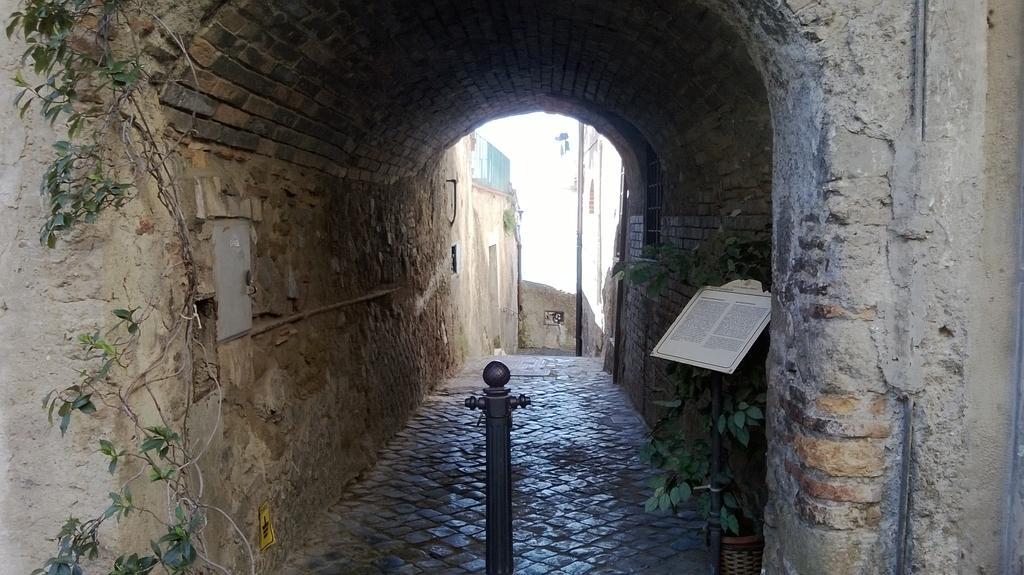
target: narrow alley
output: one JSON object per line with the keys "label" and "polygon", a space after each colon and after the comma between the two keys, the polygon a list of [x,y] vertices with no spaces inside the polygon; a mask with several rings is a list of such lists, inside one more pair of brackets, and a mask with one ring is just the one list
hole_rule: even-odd
{"label": "narrow alley", "polygon": [[[498,358],[512,368],[512,392],[530,394],[534,405],[514,413],[513,448],[516,573],[528,574],[585,574],[679,574],[703,572],[708,561],[701,534],[702,522],[694,512],[675,516],[643,512],[649,469],[636,457],[646,429],[624,394],[594,358],[513,356]],[[460,376],[435,390],[407,426],[389,444],[376,465],[345,491],[338,503],[317,520],[316,537],[303,551],[293,555],[286,573],[323,575],[396,573],[463,574],[484,571],[484,429],[476,425],[479,412],[464,408],[463,399],[481,389],[480,371],[489,359],[471,362]]]}

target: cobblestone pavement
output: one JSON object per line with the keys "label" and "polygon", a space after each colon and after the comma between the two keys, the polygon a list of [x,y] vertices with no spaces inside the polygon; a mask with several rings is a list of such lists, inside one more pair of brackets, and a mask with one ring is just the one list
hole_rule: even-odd
{"label": "cobblestone pavement", "polygon": [[[517,376],[510,383],[514,394],[530,394],[533,406],[514,412],[513,447],[516,574],[618,574],[683,575],[708,573],[707,558],[700,533],[701,523],[694,514],[675,516],[643,513],[646,485],[650,472],[636,457],[646,429],[626,397],[593,359],[512,356],[502,358]],[[317,540],[293,556],[285,574],[453,574],[484,573],[484,429],[475,425],[479,412],[464,408],[463,398],[481,389],[480,371],[486,360],[480,360],[431,395],[406,429],[392,440],[374,468],[367,472],[320,521]]]}

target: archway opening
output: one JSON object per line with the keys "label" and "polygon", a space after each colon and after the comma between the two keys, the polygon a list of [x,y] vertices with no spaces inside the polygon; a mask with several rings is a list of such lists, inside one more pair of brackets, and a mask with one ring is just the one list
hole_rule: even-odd
{"label": "archway opening", "polygon": [[[251,319],[256,335],[220,340],[216,358],[234,406],[213,448],[227,464],[214,488],[226,510],[245,510],[267,495],[238,486],[274,481],[273,497],[289,503],[277,520],[279,532],[303,533],[304,519],[372,463],[384,441],[402,427],[428,390],[465,361],[468,345],[459,343],[460,314],[455,306],[450,213],[457,212],[450,182],[463,164],[456,143],[488,120],[536,110],[571,115],[606,136],[622,156],[626,196],[620,221],[618,255],[627,262],[643,259],[659,246],[692,251],[726,229],[755,234],[770,234],[773,138],[769,94],[742,36],[713,10],[692,1],[660,7],[628,7],[599,2],[506,5],[397,2],[281,5],[252,0],[224,3],[198,20],[189,47],[194,66],[179,62],[162,88],[161,101],[170,129],[188,134],[183,171],[195,190],[200,233],[211,233],[222,221],[237,220],[252,233],[254,293]],[[657,296],[640,286],[619,288],[610,356],[616,378],[649,423],[658,419],[671,376],[667,365],[648,354],[697,286],[675,282]],[[312,313],[301,327],[259,331],[285,318]],[[336,307],[378,291],[387,295],[364,306]],[[308,449],[292,448],[293,437],[301,437]],[[504,336],[491,334],[489,345],[499,347]],[[261,460],[261,470],[252,475],[251,457]],[[324,461],[324,451],[340,455]]]}

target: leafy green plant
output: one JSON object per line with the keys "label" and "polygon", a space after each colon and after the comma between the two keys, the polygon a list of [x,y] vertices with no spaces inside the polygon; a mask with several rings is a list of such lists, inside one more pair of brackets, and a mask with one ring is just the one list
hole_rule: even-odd
{"label": "leafy green plant", "polygon": [[[151,189],[173,223],[184,287],[174,293],[181,307],[164,326],[166,333],[153,363],[131,371],[142,328],[153,307],[114,309],[105,329],[77,336],[78,355],[73,358],[88,366],[79,370],[74,382],[47,394],[42,403],[52,425],[56,421],[63,437],[79,417],[92,417],[105,407],[112,416],[124,416],[136,439],[121,446],[104,437],[97,441],[108,472],[126,479],[117,490],[110,492],[107,509],[93,519],[68,518],[55,538],[56,552],[32,573],[47,575],[83,575],[82,562],[99,558],[99,529],[105,522],[140,515],[161,525],[166,534],[150,542],[148,552],[124,554],[112,559],[109,575],[146,575],[158,567],[168,574],[228,571],[207,558],[202,537],[208,511],[215,510],[229,521],[249,553],[249,572],[256,573],[247,539],[225,512],[202,501],[201,488],[195,489],[203,450],[190,447],[183,422],[171,419],[152,388],[160,383],[179,382],[191,390],[193,364],[182,361],[203,348],[195,342],[197,277],[189,227],[178,198],[182,197],[174,161],[178,143],[154,132],[145,100],[152,96],[146,56],[130,22],[148,21],[163,24],[145,0],[23,0],[19,10],[9,15],[7,37],[19,36],[25,46],[21,67],[13,77],[20,91],[14,103],[23,118],[34,106],[50,125],[66,128],[66,136],[53,143],[54,156],[42,175],[40,189],[49,204],[49,213],[40,230],[40,242],[53,249],[61,236],[81,225],[94,223],[107,210],[121,208],[143,189]],[[165,487],[167,509],[158,513],[133,497],[131,485],[149,480]],[[145,412],[156,412],[159,422],[145,422],[136,403],[140,397],[150,402]],[[182,48],[181,39],[164,26],[163,36]],[[216,374],[208,374],[220,390]],[[189,63],[183,47],[181,57]]]}
{"label": "leafy green plant", "polygon": [[513,235],[515,232],[517,224],[515,213],[513,209],[510,208],[503,211],[503,227],[506,235]]}
{"label": "leafy green plant", "polygon": [[[759,533],[764,507],[766,442],[764,431],[767,386],[764,366],[768,347],[765,335],[751,351],[735,373],[723,379],[722,414],[715,422],[711,419],[710,391],[716,379],[709,370],[684,364],[671,364],[668,368],[672,389],[657,390],[668,398],[655,401],[663,410],[640,454],[641,458],[660,471],[650,482],[652,492],[645,504],[646,511],[675,511],[686,502],[694,502],[705,515],[709,512],[711,437],[713,426],[722,434],[725,457],[722,473],[717,482],[725,487],[720,520],[727,534]],[[656,297],[671,285],[694,289],[707,285],[721,285],[740,278],[758,280],[766,290],[771,288],[770,240],[763,234],[721,230],[696,249],[686,250],[670,246],[657,246],[648,250],[643,259],[622,264],[616,270],[628,282],[645,287],[648,297]]]}
{"label": "leafy green plant", "polygon": [[[8,38],[18,33],[27,45],[22,59],[39,80],[31,83],[22,69],[17,71],[13,80],[21,89],[14,102],[23,117],[35,103],[43,117],[53,125],[62,120],[67,128],[68,138],[54,143],[56,155],[44,173],[40,191],[49,199],[50,215],[42,227],[41,238],[44,244],[54,247],[58,233],[71,229],[80,221],[92,222],[106,207],[121,207],[130,196],[134,185],[116,181],[110,175],[97,144],[124,127],[120,109],[130,104],[143,74],[137,56],[119,57],[110,45],[111,28],[123,17],[123,9],[130,4],[123,0],[26,0],[21,10],[11,13],[6,31]],[[95,22],[94,28],[87,27],[84,22]],[[84,139],[87,143],[72,143],[77,139]]]}

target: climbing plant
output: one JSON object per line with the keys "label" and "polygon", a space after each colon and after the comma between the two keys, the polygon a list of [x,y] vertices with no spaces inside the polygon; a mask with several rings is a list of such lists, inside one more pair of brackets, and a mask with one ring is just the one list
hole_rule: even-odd
{"label": "climbing plant", "polygon": [[[229,570],[210,559],[203,537],[210,515],[222,515],[233,527],[248,552],[250,572],[255,572],[247,537],[226,512],[203,501],[201,457],[214,436],[192,441],[185,424],[192,401],[193,371],[204,368],[220,393],[220,383],[195,335],[199,320],[196,312],[197,274],[189,226],[180,203],[182,195],[172,159],[181,142],[160,132],[146,99],[160,79],[150,72],[138,29],[140,21],[159,27],[162,35],[180,48],[183,61],[192,69],[180,37],[165,25],[146,0],[27,0],[8,18],[7,37],[20,36],[26,47],[14,81],[20,89],[15,102],[23,118],[35,108],[49,124],[63,129],[65,135],[53,144],[54,155],[41,176],[41,191],[50,208],[40,230],[41,242],[51,248],[76,227],[94,222],[107,211],[120,209],[143,190],[152,190],[173,225],[182,284],[159,339],[163,343],[151,362],[136,366],[143,330],[157,328],[155,305],[127,306],[112,310],[110,319],[97,321],[105,327],[77,336],[81,368],[75,380],[46,394],[42,404],[50,420],[65,435],[77,419],[103,412],[126,419],[134,438],[122,444],[101,436],[95,443],[108,471],[124,479],[119,488],[105,496],[109,503],[98,516],[82,519],[73,514],[60,528],[55,538],[56,552],[33,572],[50,575],[84,574],[84,564],[100,556],[100,526],[135,515],[156,523],[163,535],[150,541],[148,549],[114,558],[105,570],[111,575],[144,575],[156,570],[176,574]],[[149,508],[133,496],[132,488],[142,481],[162,485],[166,509]],[[179,385],[186,398],[183,409],[160,404],[161,386]],[[202,361],[192,361],[195,351],[203,355]]]}
{"label": "climbing plant", "polygon": [[511,207],[503,211],[502,219],[503,221],[503,227],[505,234],[510,236],[514,234],[517,226],[517,222],[514,210]]}
{"label": "climbing plant", "polygon": [[[710,387],[715,380],[710,370],[683,364],[671,364],[668,369],[671,388],[658,390],[666,398],[653,402],[663,409],[641,452],[641,458],[660,471],[651,480],[652,491],[645,505],[646,510],[676,511],[683,503],[694,500],[705,515],[709,512],[710,436],[715,425],[722,434],[726,456],[719,484],[725,486],[720,520],[726,532],[738,535],[758,533],[763,515],[766,444],[764,428],[767,383],[765,372],[767,341],[766,335],[755,346],[734,374],[724,378],[722,415],[712,422],[710,403]],[[771,289],[770,241],[765,235],[720,229],[714,236],[692,251],[666,245],[650,247],[642,259],[621,264],[617,270],[627,282],[644,287],[650,297],[656,297],[669,286],[715,286],[739,279],[760,281],[764,289]]]}

